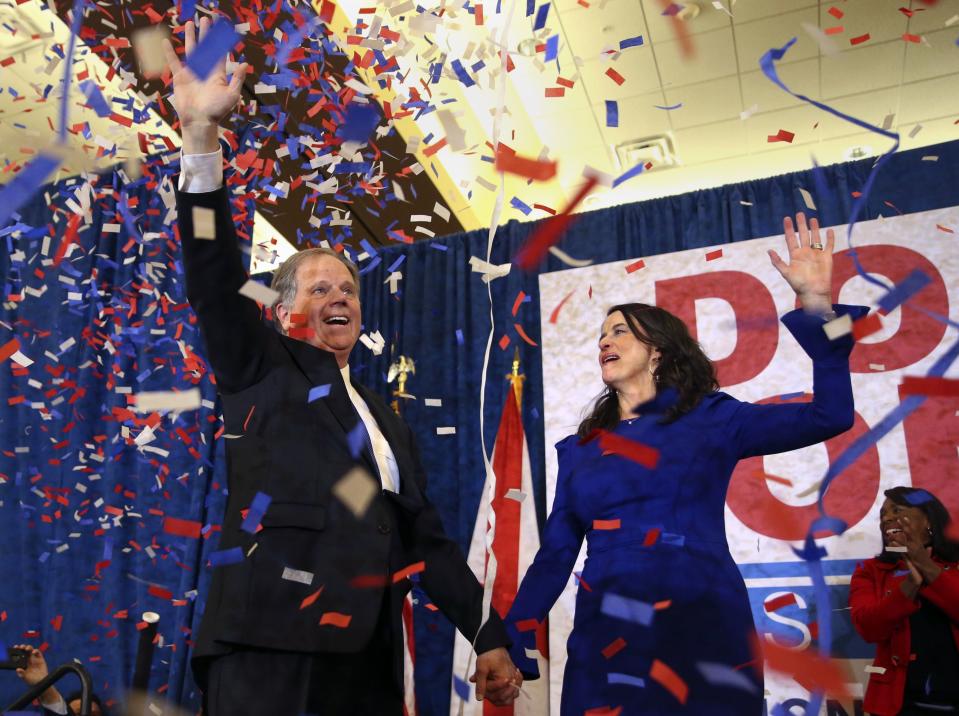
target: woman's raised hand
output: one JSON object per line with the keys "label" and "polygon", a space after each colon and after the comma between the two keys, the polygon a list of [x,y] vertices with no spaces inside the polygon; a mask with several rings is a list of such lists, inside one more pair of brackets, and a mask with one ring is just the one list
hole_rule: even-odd
{"label": "woman's raised hand", "polygon": [[811,313],[824,314],[832,311],[832,257],[835,241],[834,231],[830,228],[826,232],[825,244],[820,235],[818,220],[812,217],[807,228],[806,216],[801,212],[797,214],[795,228],[791,217],[786,216],[783,221],[785,239],[790,263],[786,263],[774,250],[767,251],[772,263],[797,294],[804,310]]}

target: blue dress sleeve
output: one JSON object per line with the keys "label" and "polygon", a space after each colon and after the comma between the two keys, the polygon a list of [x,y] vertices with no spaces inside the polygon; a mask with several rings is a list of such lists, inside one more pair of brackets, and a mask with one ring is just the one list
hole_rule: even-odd
{"label": "blue dress sleeve", "polygon": [[[825,324],[822,319],[797,309],[782,317],[782,322],[813,361],[813,400],[807,403],[758,405],[750,403],[739,403],[729,426],[736,454],[741,458],[785,452],[821,442],[852,428],[854,420],[854,406],[849,367],[849,356],[853,347],[853,338],[847,335],[831,341],[821,327]],[[868,313],[867,307],[836,305],[833,310],[840,316],[848,314],[854,320]]]}
{"label": "blue dress sleeve", "polygon": [[586,529],[574,510],[570,487],[578,439],[573,435],[557,443],[558,473],[555,500],[543,532],[541,545],[522,582],[506,619],[507,630],[513,642],[511,657],[527,678],[538,678],[538,671],[535,660],[526,657],[525,649],[535,647],[535,630],[518,631],[516,624],[528,620],[543,621],[566,585],[579,553]]}

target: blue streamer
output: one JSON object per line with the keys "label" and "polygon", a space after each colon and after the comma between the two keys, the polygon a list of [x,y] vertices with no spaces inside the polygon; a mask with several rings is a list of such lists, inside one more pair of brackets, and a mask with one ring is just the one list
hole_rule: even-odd
{"label": "blue streamer", "polygon": [[908,300],[932,281],[926,273],[919,269],[914,269],[902,282],[891,289],[879,300],[878,305],[880,309],[886,313],[890,312],[900,305]]}
{"label": "blue streamer", "polygon": [[85,80],[80,83],[80,89],[87,98],[87,104],[96,112],[99,117],[109,117],[112,111],[96,84],[91,80]]}
{"label": "blue streamer", "polygon": [[69,92],[73,71],[73,56],[85,6],[84,0],[75,0],[72,10],[70,33],[64,64],[63,90],[59,110],[59,118],[58,139],[61,144],[66,142]]}
{"label": "blue streamer", "polygon": [[0,189],[0,225],[5,225],[9,219],[34,193],[44,182],[48,175],[58,168],[62,160],[49,155],[41,154],[24,167],[4,188]]}
{"label": "blue streamer", "polygon": [[262,492],[257,492],[253,499],[245,517],[241,525],[242,530],[251,534],[255,534],[259,527],[263,517],[266,513],[272,500],[270,496]]}
{"label": "blue streamer", "polygon": [[613,183],[614,188],[628,180],[642,173],[645,169],[645,163],[640,163],[625,172],[615,179]]}

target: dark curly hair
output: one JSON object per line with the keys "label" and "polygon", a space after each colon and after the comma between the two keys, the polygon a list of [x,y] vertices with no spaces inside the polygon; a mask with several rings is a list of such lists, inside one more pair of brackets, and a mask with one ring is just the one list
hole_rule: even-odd
{"label": "dark curly hair", "polygon": [[[662,423],[672,422],[693,409],[705,396],[719,387],[713,365],[680,319],[662,308],[642,303],[628,303],[610,307],[607,317],[617,311],[622,312],[633,335],[648,347],[658,349],[661,357],[653,375],[658,388],[671,387],[678,392],[678,401],[666,411]],[[579,426],[577,433],[580,438],[585,438],[597,429],[611,430],[621,419],[616,391],[608,387],[597,399],[592,410]]]}
{"label": "dark curly hair", "polygon": [[[897,505],[917,508],[922,511],[928,521],[931,534],[931,545],[933,554],[946,561],[959,561],[959,543],[951,540],[946,536],[946,529],[951,520],[948,510],[939,499],[925,489],[918,488],[899,486],[884,491],[884,496]],[[902,555],[898,553],[890,553],[883,550],[879,560],[890,562],[898,562]]]}

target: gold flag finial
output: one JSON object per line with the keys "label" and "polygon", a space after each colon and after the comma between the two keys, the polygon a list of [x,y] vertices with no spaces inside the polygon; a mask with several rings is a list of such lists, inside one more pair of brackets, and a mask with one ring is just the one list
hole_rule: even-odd
{"label": "gold flag finial", "polygon": [[515,348],[511,372],[504,377],[509,380],[516,395],[518,405],[521,407],[522,403],[522,398],[523,382],[526,376],[519,373],[520,366],[519,347]]}

